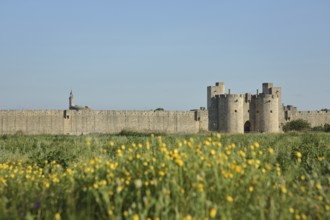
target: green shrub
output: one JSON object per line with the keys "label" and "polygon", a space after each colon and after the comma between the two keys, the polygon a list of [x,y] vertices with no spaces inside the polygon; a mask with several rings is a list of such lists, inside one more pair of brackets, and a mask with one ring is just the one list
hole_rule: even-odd
{"label": "green shrub", "polygon": [[330,132],[330,124],[325,124],[324,127],[324,131],[326,132]]}
{"label": "green shrub", "polygon": [[324,124],[324,126],[317,126],[312,128],[313,131],[322,132],[330,132],[330,124]]}
{"label": "green shrub", "polygon": [[319,132],[323,132],[324,131],[324,127],[322,126],[315,126],[317,127],[313,127],[312,130],[312,131]]}
{"label": "green shrub", "polygon": [[283,126],[283,131],[287,132],[290,131],[298,131],[309,130],[311,129],[311,125],[307,121],[302,119],[297,119],[299,120],[294,120],[287,123]]}

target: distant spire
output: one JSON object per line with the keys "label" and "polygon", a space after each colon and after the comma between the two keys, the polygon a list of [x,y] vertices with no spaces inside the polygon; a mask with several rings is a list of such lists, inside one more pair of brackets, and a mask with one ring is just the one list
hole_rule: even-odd
{"label": "distant spire", "polygon": [[72,108],[74,105],[74,98],[72,90],[71,89],[69,100],[69,109],[73,109]]}

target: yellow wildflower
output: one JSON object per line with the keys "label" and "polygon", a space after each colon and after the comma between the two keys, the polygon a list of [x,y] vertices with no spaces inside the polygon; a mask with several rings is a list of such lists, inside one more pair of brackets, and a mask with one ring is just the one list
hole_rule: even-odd
{"label": "yellow wildflower", "polygon": [[184,164],[184,162],[180,159],[176,159],[175,162],[178,166],[182,167]]}
{"label": "yellow wildflower", "polygon": [[315,186],[316,189],[321,190],[322,189],[322,185],[319,183],[318,182]]}
{"label": "yellow wildflower", "polygon": [[50,187],[50,183],[47,181],[45,181],[44,184],[46,188],[49,188]]}
{"label": "yellow wildflower", "polygon": [[266,170],[270,170],[271,169],[271,165],[267,163],[264,165],[264,167]]}
{"label": "yellow wildflower", "polygon": [[191,215],[189,215],[185,216],[182,220],[192,220],[193,218],[192,219]]}
{"label": "yellow wildflower", "polygon": [[239,153],[242,158],[245,158],[246,157],[246,153],[244,151],[240,150]]}
{"label": "yellow wildflower", "polygon": [[233,197],[228,195],[227,197],[226,195],[226,198],[227,202],[232,203],[234,201]]}
{"label": "yellow wildflower", "polygon": [[209,212],[210,219],[211,218],[215,218],[217,213],[217,212],[216,208],[211,208]]}
{"label": "yellow wildflower", "polygon": [[200,183],[197,185],[197,188],[199,192],[203,192],[204,190],[204,185]]}
{"label": "yellow wildflower", "polygon": [[296,150],[295,155],[297,159],[301,159],[302,157],[302,156],[301,152],[297,151]]}
{"label": "yellow wildflower", "polygon": [[268,150],[269,154],[273,154],[274,152],[275,151],[271,148],[268,148]]}
{"label": "yellow wildflower", "polygon": [[55,220],[61,220],[61,216],[60,213],[56,213],[55,216]]}
{"label": "yellow wildflower", "polygon": [[110,217],[114,215],[113,211],[112,210],[108,210],[108,212],[107,212]]}

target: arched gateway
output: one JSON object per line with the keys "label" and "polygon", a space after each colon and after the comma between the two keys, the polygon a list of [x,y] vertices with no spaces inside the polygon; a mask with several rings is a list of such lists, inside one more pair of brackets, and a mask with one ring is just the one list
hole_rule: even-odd
{"label": "arched gateway", "polygon": [[246,121],[244,125],[244,133],[248,133],[251,132],[251,125],[250,121]]}

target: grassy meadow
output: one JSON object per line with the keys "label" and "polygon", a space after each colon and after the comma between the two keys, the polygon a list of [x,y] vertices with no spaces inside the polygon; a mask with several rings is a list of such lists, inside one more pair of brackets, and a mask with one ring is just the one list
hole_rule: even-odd
{"label": "grassy meadow", "polygon": [[209,219],[330,219],[330,134],[322,133],[309,133],[230,135],[210,134],[187,135],[161,135],[128,133],[124,135],[56,136],[0,136],[0,219],[137,219],[176,219],[180,220]]}

